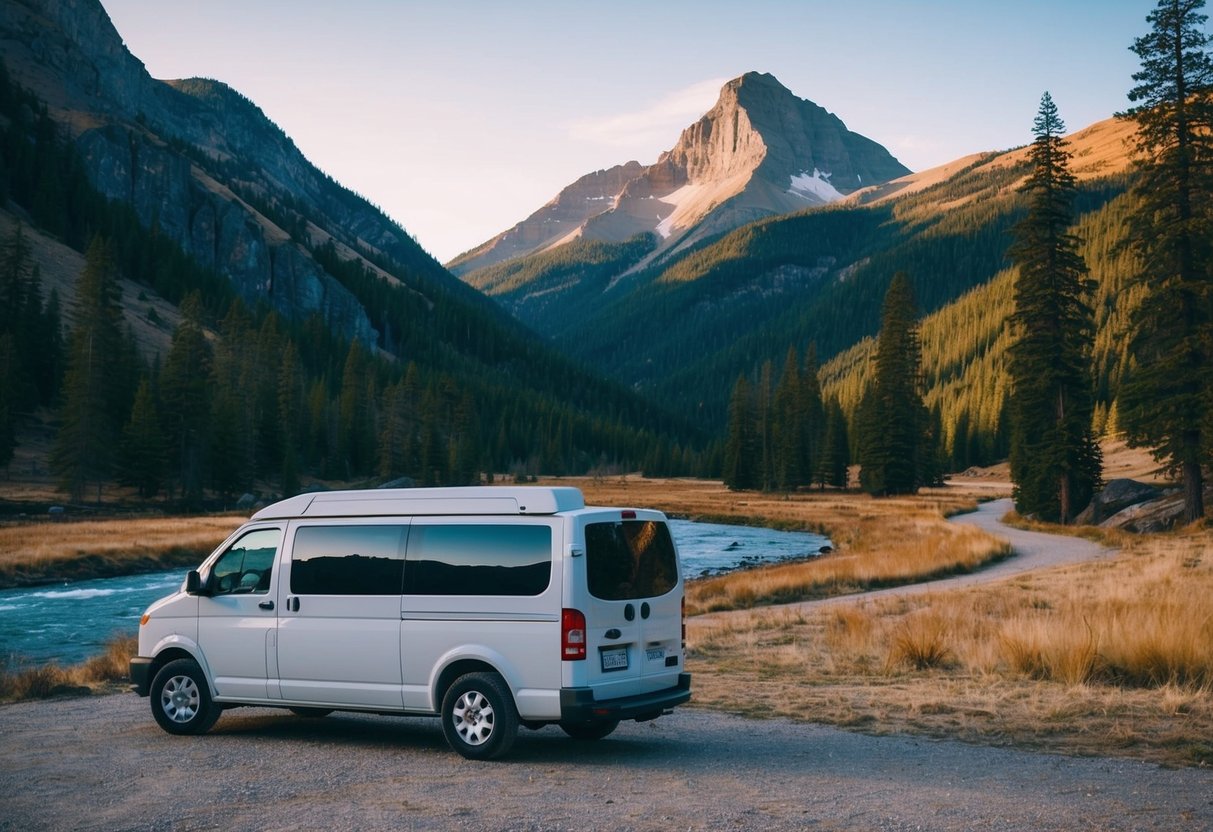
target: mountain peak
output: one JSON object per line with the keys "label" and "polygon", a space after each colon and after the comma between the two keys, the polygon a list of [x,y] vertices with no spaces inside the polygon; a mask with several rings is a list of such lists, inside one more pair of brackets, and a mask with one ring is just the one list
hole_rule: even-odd
{"label": "mountain peak", "polygon": [[788,213],[832,201],[862,187],[910,173],[879,144],[848,130],[839,118],[810,101],[799,98],[771,74],[752,71],[726,82],[714,106],[681,134],[676,144],[651,166],[637,170],[628,165],[610,169],[611,177],[594,177],[596,190],[590,194],[585,177],[564,189],[553,201],[519,224],[448,265],[457,274],[555,247],[579,238],[620,242],[645,232],[659,237],[658,255],[689,246],[694,242],[767,216]]}
{"label": "mountain peak", "polygon": [[743,88],[765,88],[776,89],[789,95],[793,95],[773,74],[754,71],[749,71],[727,82],[721,93],[730,89],[736,90]]}

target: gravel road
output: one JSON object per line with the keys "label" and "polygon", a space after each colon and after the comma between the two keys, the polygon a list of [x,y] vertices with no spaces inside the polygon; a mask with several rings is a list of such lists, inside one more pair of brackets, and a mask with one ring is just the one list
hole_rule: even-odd
{"label": "gravel road", "polygon": [[625,723],[613,736],[595,743],[574,742],[554,728],[522,733],[511,754],[500,763],[470,763],[447,749],[436,721],[339,714],[315,721],[268,709],[238,709],[225,714],[208,736],[179,738],[160,731],[143,700],[130,693],[0,706],[0,830],[362,830],[366,829],[469,830],[1213,830],[1213,770],[1169,770],[1141,762],[1070,758],[930,740],[864,736],[818,726],[746,719],[687,709],[648,724]]}

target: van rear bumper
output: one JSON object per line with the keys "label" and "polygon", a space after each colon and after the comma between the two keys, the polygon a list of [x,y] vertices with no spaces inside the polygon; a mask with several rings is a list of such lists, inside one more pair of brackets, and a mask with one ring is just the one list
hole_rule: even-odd
{"label": "van rear bumper", "polygon": [[679,674],[677,684],[673,687],[645,694],[600,701],[595,701],[593,688],[564,688],[560,689],[561,721],[577,723],[607,720],[643,720],[655,718],[665,710],[687,702],[691,697],[690,689],[691,673],[684,672]]}
{"label": "van rear bumper", "polygon": [[129,674],[133,689],[139,696],[148,697],[151,682],[150,673],[153,661],[150,657],[131,657]]}

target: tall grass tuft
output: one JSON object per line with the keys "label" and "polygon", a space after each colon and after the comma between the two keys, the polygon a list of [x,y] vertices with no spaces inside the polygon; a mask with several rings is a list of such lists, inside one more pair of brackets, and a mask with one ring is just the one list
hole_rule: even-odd
{"label": "tall grass tuft", "polygon": [[906,664],[918,670],[948,667],[955,663],[955,655],[949,643],[952,628],[949,621],[937,612],[926,610],[906,617],[900,622],[892,636],[889,648],[888,665]]}
{"label": "tall grass tuft", "polygon": [[137,652],[137,640],[133,637],[120,637],[109,642],[104,652],[81,664],[65,668],[55,663],[13,670],[0,665],[0,701],[18,701],[49,698],[56,695],[89,693],[92,688],[108,684],[125,682],[129,676],[129,660]]}

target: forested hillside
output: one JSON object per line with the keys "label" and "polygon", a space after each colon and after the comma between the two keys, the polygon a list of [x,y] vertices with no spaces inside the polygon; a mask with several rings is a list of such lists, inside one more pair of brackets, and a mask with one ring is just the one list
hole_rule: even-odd
{"label": "forested hillside", "polygon": [[[877,332],[880,302],[895,271],[908,273],[921,309],[926,313],[940,310],[972,289],[989,283],[1005,270],[1010,228],[1022,214],[1023,203],[1013,186],[1027,172],[1022,163],[992,165],[987,156],[958,175],[906,197],[868,206],[837,206],[759,222],[736,231],[655,274],[630,275],[603,297],[603,306],[573,335],[555,337],[561,347],[715,431],[723,428],[730,382],[742,373],[756,373],[763,361],[779,362],[790,345],[802,350],[812,342],[827,360]],[[1083,181],[1075,206],[1087,222],[1127,188],[1124,178],[1112,177]]]}
{"label": "forested hillside", "polygon": [[[554,352],[476,293],[446,276],[446,283],[380,252],[354,252],[312,224],[302,205],[263,191],[246,195],[293,234],[327,274],[369,312],[375,339],[349,338],[318,314],[292,321],[266,304],[248,305],[234,284],[186,253],[154,224],[146,228],[131,205],[105,199],[90,182],[83,157],[35,96],[15,86],[0,64],[0,198],[22,221],[88,254],[69,303],[43,290],[38,266],[20,224],[4,242],[2,291],[17,314],[0,318],[0,399],[0,464],[7,464],[25,426],[43,408],[58,428],[53,464],[61,483],[81,499],[120,479],[147,496],[165,494],[197,500],[209,492],[226,495],[259,488],[292,492],[304,477],[376,481],[405,476],[424,484],[471,482],[487,471],[582,472],[594,467],[635,467],[662,447],[696,443],[688,429],[617,385],[599,380]],[[166,353],[139,351],[130,326],[122,323],[123,304],[151,310],[145,299],[120,296],[118,277],[132,279],[146,294],[181,306],[182,316]],[[195,155],[211,176],[230,175],[239,188],[239,165]]]}
{"label": "forested hillside", "polygon": [[[943,450],[956,470],[1005,458],[1009,440],[1005,410],[1008,391],[1006,360],[1011,335],[1006,323],[1013,310],[1013,272],[1004,269],[986,284],[973,289],[953,303],[925,317],[921,327],[924,380],[927,404],[942,425]],[[1096,338],[1093,358],[1096,384],[1095,430],[1100,434],[1115,426],[1114,402],[1129,360],[1128,322],[1132,309],[1140,302],[1141,288],[1128,285],[1138,266],[1124,243],[1133,204],[1123,177],[1103,182],[1098,191],[1119,194],[1082,217],[1073,232],[1083,241],[1080,250],[1098,287],[1092,303],[1096,320]],[[870,336],[826,362],[822,369],[823,393],[838,397],[846,414],[853,416],[867,384],[875,342]]]}

